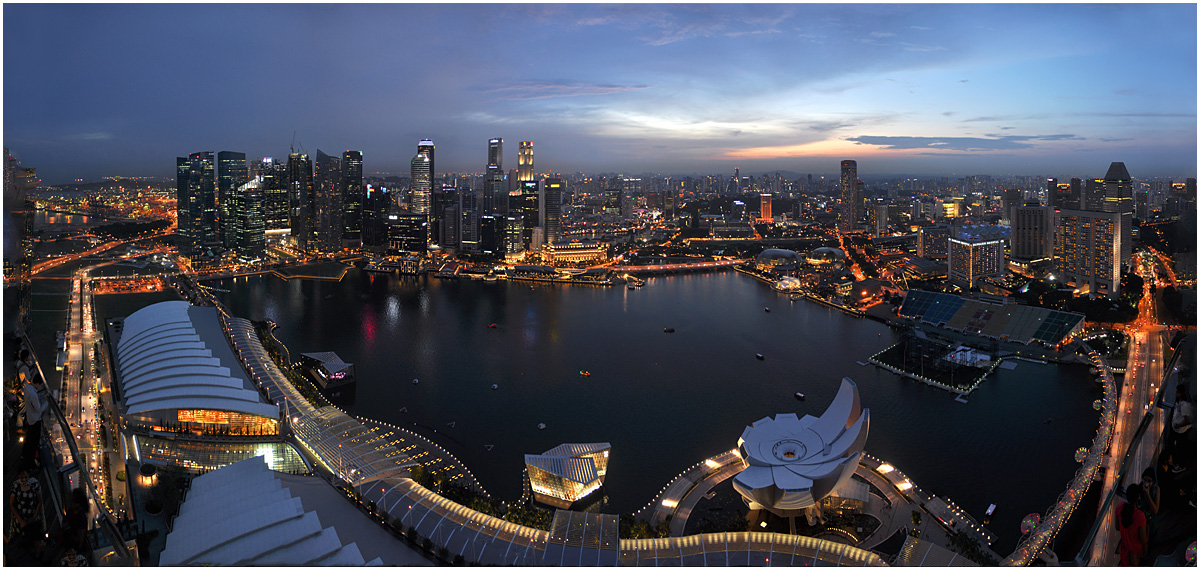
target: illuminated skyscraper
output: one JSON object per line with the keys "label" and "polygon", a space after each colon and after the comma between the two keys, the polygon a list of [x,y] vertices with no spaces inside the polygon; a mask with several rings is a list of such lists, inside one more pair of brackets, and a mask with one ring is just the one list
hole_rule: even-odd
{"label": "illuminated skyscraper", "polygon": [[839,231],[848,232],[855,230],[857,226],[857,212],[860,200],[857,178],[857,165],[855,160],[842,160],[841,165],[841,203],[837,226]]}
{"label": "illuminated skyscraper", "polygon": [[289,198],[291,213],[291,234],[296,247],[301,251],[309,252],[313,246],[313,232],[315,224],[315,217],[312,162],[306,154],[290,153],[288,160],[288,172]]}
{"label": "illuminated skyscraper", "polygon": [[1004,275],[1004,243],[1003,239],[977,238],[957,238],[951,237],[948,241],[948,281],[967,289],[976,287],[983,278]]}
{"label": "illuminated skyscraper", "polygon": [[564,187],[562,180],[558,178],[548,178],[543,182],[542,203],[542,225],[545,229],[545,243],[552,244],[559,240],[561,236],[561,203]]}
{"label": "illuminated skyscraper", "polygon": [[286,166],[270,157],[265,157],[260,161],[258,174],[263,194],[263,210],[265,230],[269,232],[289,229],[290,222],[289,218],[287,172]]}
{"label": "illuminated skyscraper", "polygon": [[489,140],[488,151],[488,163],[486,169],[482,210],[487,213],[504,214],[508,212],[508,199],[509,191],[502,164],[503,158],[503,139],[498,137]]}
{"label": "illuminated skyscraper", "polygon": [[431,187],[437,184],[437,173],[435,161],[435,146],[432,140],[428,139],[423,139],[418,142],[417,150],[419,154],[424,154],[429,157],[430,179]]}
{"label": "illuminated skyscraper", "polygon": [[764,223],[773,223],[772,204],[772,193],[760,193],[760,220]]}
{"label": "illuminated skyscraper", "polygon": [[1064,282],[1074,282],[1076,287],[1115,298],[1120,292],[1121,239],[1120,214],[1116,212],[1099,212],[1079,210],[1061,210],[1055,217],[1056,238],[1054,251],[1057,268]]}
{"label": "illuminated skyscraper", "polygon": [[1131,177],[1123,162],[1112,162],[1103,180],[1103,194],[1101,211],[1119,214],[1120,254],[1120,263],[1124,266],[1128,265],[1131,259],[1132,251],[1133,187]]}
{"label": "illuminated skyscraper", "polygon": [[942,260],[947,258],[947,244],[950,237],[950,226],[946,224],[936,224],[931,226],[923,227],[919,230],[918,239],[918,256],[932,260]]}
{"label": "illuminated skyscraper", "polygon": [[518,182],[534,181],[533,166],[534,157],[533,152],[533,143],[530,141],[521,141],[519,144],[518,159]]}
{"label": "illuminated skyscraper", "polygon": [[342,178],[341,182],[342,196],[343,223],[342,238],[345,246],[352,248],[358,248],[361,244],[363,205],[365,198],[362,170],[362,151],[345,150],[342,156]]}
{"label": "illuminated skyscraper", "polygon": [[230,200],[231,223],[226,229],[233,235],[232,246],[242,260],[261,259],[265,252],[265,228],[263,178],[259,176],[231,191]]}
{"label": "illuminated skyscraper", "polygon": [[432,142],[423,140],[418,146],[418,150],[411,162],[411,172],[412,212],[429,216],[431,210],[433,169]]}
{"label": "illuminated skyscraper", "polygon": [[521,182],[520,211],[523,216],[523,222],[522,243],[525,248],[529,248],[533,241],[533,228],[541,226],[540,214],[539,183],[533,180]]}
{"label": "illuminated skyscraper", "polygon": [[321,253],[330,253],[342,250],[343,208],[341,161],[339,157],[327,155],[318,149],[315,167],[315,192],[316,226],[315,230],[317,246]]}
{"label": "illuminated skyscraper", "polygon": [[191,154],[186,158],[177,158],[177,193],[178,231],[182,242],[181,247],[191,255],[199,254],[203,248],[219,245],[217,227],[214,156],[210,150]]}
{"label": "illuminated skyscraper", "polygon": [[217,177],[216,187],[217,191],[216,198],[219,210],[217,214],[217,233],[224,247],[232,249],[236,240],[235,200],[232,194],[249,180],[245,153],[228,151],[222,151],[217,153],[216,173]]}

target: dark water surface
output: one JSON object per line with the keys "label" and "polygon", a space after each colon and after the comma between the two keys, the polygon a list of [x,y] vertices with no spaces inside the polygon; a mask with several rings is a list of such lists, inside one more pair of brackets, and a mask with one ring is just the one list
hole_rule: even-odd
{"label": "dark water surface", "polygon": [[[1004,554],[1015,543],[1019,519],[1029,512],[1045,512],[1075,472],[1074,449],[1091,443],[1098,416],[1089,405],[1099,392],[1084,367],[1021,363],[1014,371],[998,370],[962,405],[949,394],[857,363],[897,341],[887,326],[803,301],[792,302],[757,281],[735,272],[652,278],[640,289],[450,280],[374,274],[352,269],[340,283],[260,276],[209,283],[232,292],[217,294],[233,315],[279,322],[278,336],[293,353],[333,351],[356,366],[358,387],[350,412],[428,433],[464,462],[492,494],[510,500],[518,497],[524,453],[540,453],[561,443],[607,441],[613,446],[607,481],[607,513],[639,510],[678,473],[699,461],[734,447],[745,425],[765,416],[788,412],[821,415],[845,375],[856,381],[872,417],[866,452],[895,464],[927,492],[947,496],[979,519],[990,502],[999,505],[992,527],[1000,537],[995,547]],[[794,400],[796,390],[808,395],[805,403]]]}

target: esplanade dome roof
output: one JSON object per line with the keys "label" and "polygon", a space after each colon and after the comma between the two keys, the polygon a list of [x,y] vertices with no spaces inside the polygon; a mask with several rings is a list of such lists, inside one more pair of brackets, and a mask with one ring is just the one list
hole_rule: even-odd
{"label": "esplanade dome roof", "polygon": [[794,251],[782,249],[768,249],[761,252],[756,258],[756,262],[760,264],[781,265],[796,263],[801,262],[801,256]]}
{"label": "esplanade dome roof", "polygon": [[818,264],[824,264],[845,260],[845,254],[840,248],[828,247],[822,247],[813,250],[807,254],[806,259],[809,263]]}

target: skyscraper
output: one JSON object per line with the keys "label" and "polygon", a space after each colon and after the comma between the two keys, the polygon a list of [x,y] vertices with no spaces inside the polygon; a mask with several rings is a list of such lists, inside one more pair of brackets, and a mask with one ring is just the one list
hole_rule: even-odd
{"label": "skyscraper", "polygon": [[317,247],[320,252],[325,253],[340,251],[342,247],[343,213],[342,191],[340,185],[342,178],[340,157],[327,155],[318,149],[315,167],[315,192],[314,203],[316,214],[316,226],[315,231]]}
{"label": "skyscraper", "polygon": [[529,181],[521,182],[520,211],[523,217],[522,243],[525,248],[529,248],[533,241],[533,228],[541,226],[540,214],[539,185],[537,181]]}
{"label": "skyscraper", "polygon": [[1003,255],[1004,243],[1002,239],[984,238],[952,238],[948,240],[947,250],[948,254],[948,281],[967,289],[976,287],[983,278],[1003,275],[1004,269]]}
{"label": "skyscraper", "polygon": [[1131,260],[1132,250],[1133,187],[1131,178],[1123,162],[1112,162],[1103,180],[1103,195],[1101,211],[1119,214],[1119,229],[1121,246],[1120,257],[1121,266],[1127,266]]}
{"label": "skyscraper", "polygon": [[386,248],[388,241],[388,217],[391,205],[391,197],[386,190],[366,185],[362,216],[361,234],[363,250],[381,254]]}
{"label": "skyscraper", "polygon": [[760,214],[759,219],[764,223],[773,223],[772,201],[773,195],[770,193],[760,193]]}
{"label": "skyscraper", "polygon": [[533,166],[533,143],[530,141],[522,141],[519,143],[518,164],[518,182],[534,181]]}
{"label": "skyscraper", "polygon": [[1115,298],[1120,292],[1120,257],[1122,249],[1120,227],[1120,214],[1115,212],[1099,212],[1080,210],[1060,210],[1055,217],[1056,236],[1054,249],[1056,265],[1064,282],[1073,281],[1078,288],[1085,289],[1092,293],[1100,293]]}
{"label": "skyscraper", "polygon": [[857,228],[857,211],[860,200],[857,181],[857,165],[855,160],[842,160],[841,165],[841,203],[837,226],[838,230],[842,232],[851,232]]}
{"label": "skyscraper", "polygon": [[248,181],[248,173],[245,152],[219,151],[217,155],[217,187],[216,199],[219,210],[217,214],[217,233],[224,247],[232,249],[236,240],[236,231],[235,210],[239,207],[235,202],[234,192]]}
{"label": "skyscraper", "polygon": [[218,241],[215,182],[215,165],[212,151],[192,153],[186,158],[177,158],[177,193],[178,231],[182,241],[181,247],[190,255],[199,254],[204,248],[220,245]]}
{"label": "skyscraper", "polygon": [[1024,206],[1018,205],[1011,208],[1011,250],[1013,258],[1024,260],[1049,259],[1053,253],[1053,229],[1052,225],[1054,208],[1047,206]]}
{"label": "skyscraper", "polygon": [[[411,171],[412,211],[418,214],[429,215],[431,210],[433,169],[432,142],[423,140],[418,146],[417,153],[411,161]],[[427,146],[425,142],[431,142]]]}
{"label": "skyscraper", "polygon": [[232,246],[242,260],[261,259],[265,252],[265,229],[263,178],[259,176],[231,191],[230,211],[231,215],[231,223],[226,229],[233,235]]}
{"label": "skyscraper", "polygon": [[263,195],[263,210],[265,230],[269,232],[289,229],[289,201],[287,169],[285,165],[270,157],[264,157],[261,161],[258,174]]}
{"label": "skyscraper", "polygon": [[542,224],[545,229],[545,242],[551,244],[561,240],[561,203],[564,187],[562,180],[558,178],[548,178],[543,182],[542,203]]}
{"label": "skyscraper", "polygon": [[357,248],[361,246],[361,241],[363,206],[365,195],[363,184],[362,163],[362,151],[345,150],[342,156],[342,178],[341,182],[342,196],[343,222],[342,239],[346,247]]}
{"label": "skyscraper", "polygon": [[420,154],[424,154],[429,157],[430,175],[430,181],[431,187],[437,183],[435,159],[435,146],[433,141],[429,139],[423,139],[418,142],[417,151]]}
{"label": "skyscraper", "polygon": [[308,252],[314,247],[313,240],[313,234],[315,223],[315,217],[312,163],[307,154],[289,153],[288,164],[288,178],[291,215],[291,234],[297,249],[303,252]]}
{"label": "skyscraper", "polygon": [[482,210],[487,213],[504,214],[508,212],[508,196],[509,192],[503,169],[503,139],[498,137],[489,140],[488,153],[488,162],[485,175],[485,185]]}

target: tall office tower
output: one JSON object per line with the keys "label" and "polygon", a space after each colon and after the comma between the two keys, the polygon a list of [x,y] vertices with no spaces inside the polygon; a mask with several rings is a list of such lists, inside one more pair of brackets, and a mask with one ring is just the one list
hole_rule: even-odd
{"label": "tall office tower", "polygon": [[622,192],[620,188],[608,188],[603,190],[604,204],[604,209],[603,211],[605,215],[621,216]]}
{"label": "tall office tower", "polygon": [[233,227],[237,223],[233,221],[234,213],[231,201],[231,194],[248,181],[248,173],[245,153],[228,151],[219,151],[217,155],[217,202],[218,236],[225,248],[232,248],[236,239]]}
{"label": "tall office tower", "polygon": [[431,210],[433,168],[433,160],[427,149],[418,144],[418,151],[411,161],[411,172],[412,212],[419,214],[429,215]]}
{"label": "tall office tower", "polygon": [[561,204],[564,187],[562,180],[558,178],[549,178],[544,181],[541,200],[542,218],[542,225],[545,230],[545,243],[552,244],[561,239]]}
{"label": "tall office tower", "polygon": [[518,169],[517,182],[522,183],[534,180],[533,167],[533,143],[530,141],[522,141],[519,143],[518,156]]}
{"label": "tall office tower", "polygon": [[288,186],[287,182],[288,178],[286,165],[270,157],[263,157],[257,170],[263,194],[263,211],[265,230],[269,232],[289,229]]}
{"label": "tall office tower", "polygon": [[877,237],[881,237],[887,234],[887,230],[889,223],[889,210],[887,204],[877,204],[874,208],[875,213],[874,218],[875,234]]}
{"label": "tall office tower", "polygon": [[182,248],[190,255],[197,255],[205,248],[219,245],[217,229],[215,178],[215,163],[212,151],[205,151],[190,154],[187,158],[177,158],[177,193],[178,231],[183,241]]}
{"label": "tall office tower", "polygon": [[488,140],[488,161],[485,174],[485,184],[481,207],[483,212],[505,214],[508,210],[508,189],[503,170],[503,138],[497,137]]}
{"label": "tall office tower", "polygon": [[864,181],[856,179],[855,183],[856,193],[856,199],[855,203],[856,213],[856,223],[864,219],[866,210],[865,209],[866,200],[865,185]]}
{"label": "tall office tower", "polygon": [[503,256],[507,252],[505,227],[506,221],[506,215],[486,214],[478,218],[478,240],[476,250],[481,253]]}
{"label": "tall office tower", "polygon": [[1120,225],[1119,229],[1121,245],[1120,261],[1123,267],[1130,263],[1132,254],[1133,187],[1131,178],[1123,162],[1112,162],[1103,180],[1104,191],[1101,211],[1118,213]]}
{"label": "tall office tower", "polygon": [[362,217],[365,194],[362,171],[362,151],[345,150],[342,156],[342,177],[341,184],[342,194],[343,226],[342,235],[343,245],[353,249],[361,246]]}
{"label": "tall office tower", "polygon": [[312,163],[307,154],[290,153],[288,160],[288,174],[291,235],[297,249],[306,253],[312,250],[315,246],[313,235],[315,220],[313,177],[313,168]]}
{"label": "tall office tower", "polygon": [[264,213],[264,198],[263,179],[261,175],[230,192],[232,199],[230,205],[234,238],[233,247],[237,252],[239,258],[245,260],[261,259],[265,253],[266,245],[266,221]]}
{"label": "tall office tower", "polygon": [[1104,205],[1105,184],[1103,179],[1089,179],[1085,181],[1081,197],[1079,209],[1091,211],[1103,211]]}
{"label": "tall office tower", "polygon": [[430,181],[431,187],[435,187],[438,182],[435,160],[435,146],[432,140],[428,139],[423,139],[418,142],[417,150],[418,154],[424,154],[429,157],[430,177]]}
{"label": "tall office tower", "polygon": [[433,240],[444,248],[458,248],[462,192],[456,187],[443,187],[434,193],[434,203],[431,215],[431,235]]}
{"label": "tall office tower", "polygon": [[524,225],[523,214],[518,211],[509,214],[505,219],[504,229],[505,233],[505,255],[511,255],[519,254],[524,248]]}
{"label": "tall office tower", "polygon": [[841,165],[841,202],[839,216],[837,222],[837,229],[842,232],[850,232],[856,229],[856,215],[859,201],[857,179],[857,165],[855,160],[842,160]]}
{"label": "tall office tower", "polygon": [[1135,192],[1134,199],[1134,218],[1140,221],[1145,221],[1149,219],[1150,213],[1150,192],[1146,190]]}
{"label": "tall office tower", "polygon": [[315,193],[314,202],[316,217],[315,235],[318,250],[323,253],[331,253],[342,250],[343,211],[342,190],[340,186],[342,179],[340,157],[327,155],[318,149],[314,173]]}
{"label": "tall office tower", "polygon": [[1011,210],[1011,252],[1013,258],[1025,260],[1049,259],[1053,253],[1053,228],[1052,224],[1054,208],[1047,206],[1014,206]]}
{"label": "tall office tower", "polygon": [[388,214],[388,249],[397,252],[424,255],[427,250],[429,235],[429,229],[428,216],[424,214],[418,214],[410,212],[400,212]]}
{"label": "tall office tower", "polygon": [[366,185],[362,214],[361,236],[363,249],[376,254],[383,253],[388,243],[388,218],[391,208],[391,197],[386,190]]}
{"label": "tall office tower", "polygon": [[1012,207],[1022,204],[1023,196],[1022,198],[1023,192],[1019,189],[1008,189],[1003,192],[1001,199],[1001,205],[1002,217],[1007,218],[1011,215],[1011,211]]}
{"label": "tall office tower", "polygon": [[759,219],[764,223],[768,224],[773,223],[772,200],[773,195],[770,193],[760,193],[760,212]]}
{"label": "tall office tower", "polygon": [[1000,239],[978,237],[966,238],[952,238],[948,239],[948,261],[947,274],[949,282],[968,289],[978,286],[981,279],[1004,275],[1004,240]]}
{"label": "tall office tower", "polygon": [[919,230],[918,239],[918,256],[932,260],[939,260],[946,259],[947,255],[947,243],[951,233],[951,229],[949,225],[945,224],[936,224],[931,226],[923,227]]}
{"label": "tall office tower", "polygon": [[536,181],[523,181],[520,198],[520,211],[523,217],[523,232],[522,243],[527,250],[533,242],[533,228],[541,227],[540,210],[540,184]]}
{"label": "tall office tower", "polygon": [[1120,214],[1116,212],[1099,212],[1080,210],[1060,210],[1055,217],[1056,236],[1054,249],[1057,267],[1064,281],[1073,281],[1078,289],[1086,287],[1088,292],[1105,294],[1114,299],[1120,292],[1121,239],[1120,228]]}
{"label": "tall office tower", "polygon": [[1058,182],[1057,178],[1048,178],[1047,181],[1045,193],[1045,204],[1047,207],[1054,208],[1057,206],[1057,192]]}
{"label": "tall office tower", "polygon": [[1060,209],[1085,209],[1083,192],[1084,192],[1081,179],[1074,177],[1069,181],[1069,189],[1068,193],[1069,199],[1066,200],[1056,201],[1056,207]]}
{"label": "tall office tower", "polygon": [[479,194],[472,189],[464,189],[461,194],[457,226],[459,233],[458,237],[459,247],[462,251],[472,253],[479,251],[480,233],[480,217],[482,213]]}

